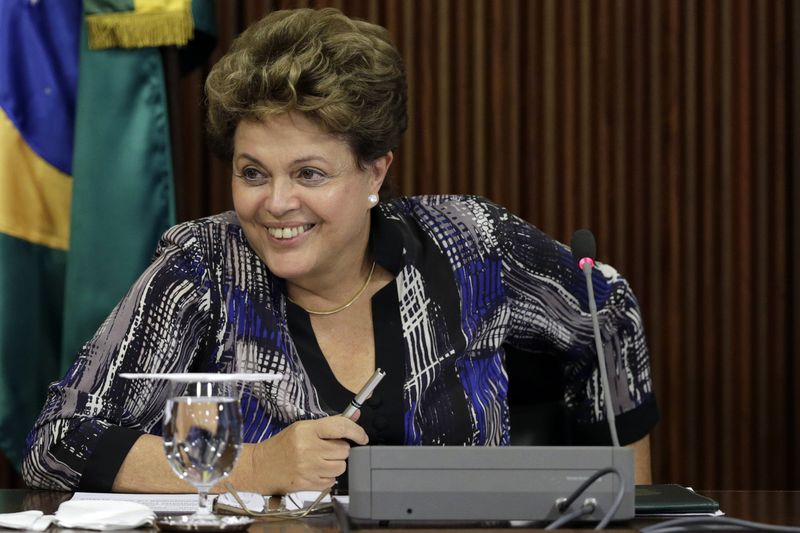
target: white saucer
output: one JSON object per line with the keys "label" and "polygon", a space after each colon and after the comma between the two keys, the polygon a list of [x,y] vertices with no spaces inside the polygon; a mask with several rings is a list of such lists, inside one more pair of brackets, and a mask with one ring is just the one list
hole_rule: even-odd
{"label": "white saucer", "polygon": [[223,516],[215,515],[208,521],[200,521],[190,520],[191,515],[163,515],[156,518],[155,523],[158,528],[163,531],[198,531],[202,532],[225,531],[244,531],[256,521],[252,518],[243,516]]}

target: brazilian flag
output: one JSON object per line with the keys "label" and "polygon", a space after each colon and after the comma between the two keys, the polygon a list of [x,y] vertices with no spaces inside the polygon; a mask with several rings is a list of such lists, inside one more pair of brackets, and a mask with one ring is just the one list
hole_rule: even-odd
{"label": "brazilian flag", "polygon": [[25,438],[43,404],[48,383],[59,378],[83,345],[149,262],[161,233],[176,221],[166,89],[159,45],[184,45],[193,35],[192,0],[1,0],[0,5],[0,450],[18,467],[23,452]]}
{"label": "brazilian flag", "polygon": [[82,8],[80,3],[73,0],[44,1],[6,0],[0,8],[0,447],[17,464],[21,456],[23,440],[43,402],[47,384],[60,373],[61,342],[66,264],[70,241],[74,132]]}

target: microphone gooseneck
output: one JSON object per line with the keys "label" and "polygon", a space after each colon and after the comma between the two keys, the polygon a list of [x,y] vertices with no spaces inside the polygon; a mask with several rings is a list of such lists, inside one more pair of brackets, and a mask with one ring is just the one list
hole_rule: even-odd
{"label": "microphone gooseneck", "polygon": [[587,229],[580,229],[574,233],[571,242],[572,253],[584,274],[587,286],[589,307],[592,323],[601,381],[604,397],[605,410],[613,446],[618,447],[620,446],[616,429],[615,416],[613,407],[606,363],[599,327],[598,314],[593,290],[592,271],[595,265],[594,260],[596,253],[596,242],[592,233]]}

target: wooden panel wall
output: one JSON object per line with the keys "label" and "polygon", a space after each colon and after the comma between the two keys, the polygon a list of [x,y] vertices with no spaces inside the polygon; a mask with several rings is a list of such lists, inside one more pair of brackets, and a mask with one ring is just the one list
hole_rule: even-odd
{"label": "wooden panel wall", "polygon": [[[238,31],[274,8],[333,5],[350,15],[370,19],[388,27],[406,61],[410,86],[410,126],[395,160],[394,174],[405,194],[445,192],[483,194],[503,204],[566,243],[574,229],[587,226],[597,234],[600,257],[616,266],[631,282],[643,306],[663,419],[653,436],[654,480],[681,483],[700,488],[800,488],[800,373],[796,353],[800,321],[792,301],[800,296],[793,268],[800,263],[796,140],[800,114],[796,76],[800,73],[800,8],[784,0],[349,0],[321,2],[251,1],[218,3],[219,44],[209,65],[222,54]],[[229,207],[229,170],[203,150],[201,88],[208,66],[173,82],[179,205],[182,218],[193,218]]]}

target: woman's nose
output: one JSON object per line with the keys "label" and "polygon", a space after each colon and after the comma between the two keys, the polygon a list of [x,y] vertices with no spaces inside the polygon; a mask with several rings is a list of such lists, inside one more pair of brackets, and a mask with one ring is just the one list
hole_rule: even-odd
{"label": "woman's nose", "polygon": [[272,215],[278,217],[298,208],[300,203],[293,181],[289,179],[278,178],[273,180],[271,189],[266,200],[266,206]]}

